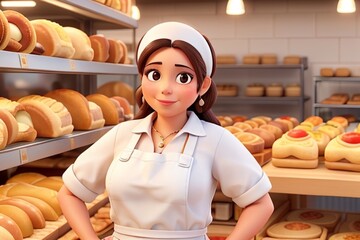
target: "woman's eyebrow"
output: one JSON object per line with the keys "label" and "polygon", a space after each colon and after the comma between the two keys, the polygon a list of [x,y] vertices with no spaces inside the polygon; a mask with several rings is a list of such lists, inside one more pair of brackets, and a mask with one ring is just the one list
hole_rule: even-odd
{"label": "woman's eyebrow", "polygon": [[154,65],[162,65],[162,62],[150,62],[150,63],[145,66]]}
{"label": "woman's eyebrow", "polygon": [[190,67],[185,65],[179,64],[175,64],[176,67],[184,67],[190,69],[190,70],[195,71]]}

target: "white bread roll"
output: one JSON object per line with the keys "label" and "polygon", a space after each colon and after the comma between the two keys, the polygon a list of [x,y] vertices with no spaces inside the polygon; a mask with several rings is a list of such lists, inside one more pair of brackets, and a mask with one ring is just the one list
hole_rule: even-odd
{"label": "white bread roll", "polygon": [[292,129],[286,133],[280,138],[275,141],[272,147],[272,164],[277,167],[302,168],[316,168],[318,165],[318,146],[316,142],[306,131],[299,129]]}
{"label": "white bread roll", "polygon": [[353,171],[360,171],[360,160],[358,156],[360,156],[360,133],[354,132],[348,132],[337,136],[329,142],[325,149],[324,158],[325,156],[325,166],[330,169],[335,169]]}
{"label": "white bread roll", "polygon": [[45,19],[37,19],[31,21],[31,25],[32,24],[36,32],[37,37],[37,41],[44,47],[45,51],[42,55],[51,56],[66,58],[70,58],[74,55],[75,51],[70,38],[61,25],[55,22]]}
{"label": "white bread roll", "polygon": [[60,102],[67,108],[71,115],[73,125],[75,130],[89,130],[99,128],[104,126],[105,122],[101,109],[96,107],[89,103],[89,101],[80,93],[74,90],[68,89],[58,89],[50,91],[43,96],[48,97]]}
{"label": "white bread roll", "polygon": [[92,49],[90,40],[87,34],[79,29],[72,27],[63,27],[64,31],[67,33],[71,40],[72,46],[74,47],[75,51],[74,55],[70,58],[81,60],[92,61],[94,57],[94,50]]}
{"label": "white bread roll", "polygon": [[39,137],[48,137],[52,138],[62,136],[73,132],[74,127],[72,124],[72,120],[70,112],[68,110],[62,103],[51,98],[38,95],[30,95],[19,99],[18,101],[25,107],[26,111],[30,114],[33,121],[34,127],[37,132]]}
{"label": "white bread roll", "polygon": [[[22,233],[20,228],[14,220],[8,216],[4,214],[0,213],[0,226],[6,229],[11,235],[15,240],[22,240],[23,238]],[[0,235],[1,239],[0,237],[1,240],[4,234],[4,240],[5,238],[6,237],[10,239],[11,239],[8,235],[2,231]]]}

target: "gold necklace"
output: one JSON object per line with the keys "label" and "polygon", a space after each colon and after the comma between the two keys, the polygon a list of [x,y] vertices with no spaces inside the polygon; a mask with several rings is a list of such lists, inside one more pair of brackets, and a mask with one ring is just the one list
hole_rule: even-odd
{"label": "gold necklace", "polygon": [[159,136],[161,140],[161,141],[158,145],[159,148],[163,148],[165,145],[165,143],[164,143],[167,138],[174,134],[178,133],[180,130],[175,131],[169,134],[165,137],[161,135],[161,134],[154,126],[154,124],[152,127],[157,134],[159,134]]}

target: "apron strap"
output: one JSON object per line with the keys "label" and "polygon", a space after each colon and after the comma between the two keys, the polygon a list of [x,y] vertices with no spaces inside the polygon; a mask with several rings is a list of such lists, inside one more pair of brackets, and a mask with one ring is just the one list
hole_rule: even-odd
{"label": "apron strap", "polygon": [[184,167],[186,168],[190,167],[193,160],[193,156],[196,146],[198,140],[198,136],[192,135],[188,133],[181,153],[180,158],[178,163],[180,167]]}
{"label": "apron strap", "polygon": [[119,157],[119,160],[125,162],[129,160],[139,140],[141,136],[141,134],[137,133],[133,133],[131,138],[128,144],[125,149],[121,151],[121,153]]}

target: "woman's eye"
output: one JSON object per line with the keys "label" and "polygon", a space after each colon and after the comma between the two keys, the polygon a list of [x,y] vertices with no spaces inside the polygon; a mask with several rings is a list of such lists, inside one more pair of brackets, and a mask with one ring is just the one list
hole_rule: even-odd
{"label": "woman's eye", "polygon": [[161,76],[160,72],[159,72],[156,70],[151,70],[146,74],[148,79],[152,81],[156,81],[159,80]]}
{"label": "woman's eye", "polygon": [[178,76],[177,74],[176,81],[177,82],[181,84],[187,84],[191,82],[193,78],[194,77],[190,74],[186,73],[180,73]]}

